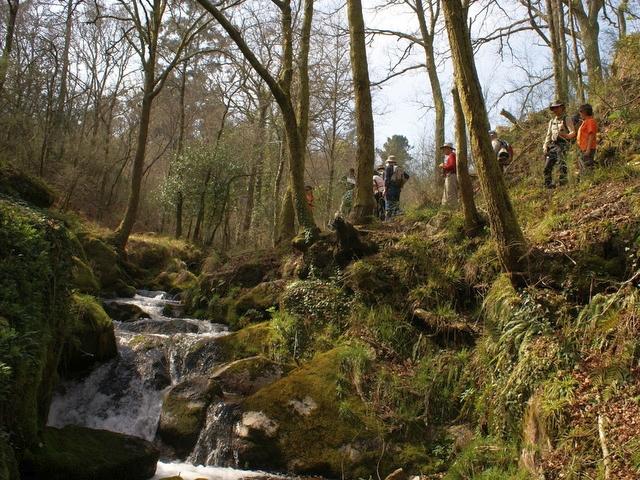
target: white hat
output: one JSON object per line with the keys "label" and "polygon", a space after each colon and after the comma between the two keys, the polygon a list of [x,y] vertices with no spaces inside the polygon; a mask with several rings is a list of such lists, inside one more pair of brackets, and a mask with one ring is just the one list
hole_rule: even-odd
{"label": "white hat", "polygon": [[396,157],[393,155],[389,155],[386,161],[388,163],[397,163],[396,161]]}
{"label": "white hat", "polygon": [[453,144],[449,142],[445,143],[441,146],[441,149],[446,148],[450,148],[451,150],[455,150],[455,148]]}

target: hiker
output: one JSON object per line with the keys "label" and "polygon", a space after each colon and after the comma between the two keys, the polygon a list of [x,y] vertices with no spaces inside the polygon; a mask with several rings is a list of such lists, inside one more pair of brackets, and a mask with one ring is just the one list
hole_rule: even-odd
{"label": "hiker", "polygon": [[387,159],[383,177],[385,191],[384,195],[385,205],[385,218],[388,220],[400,214],[399,204],[401,191],[409,176],[402,167],[397,165],[396,159],[394,155],[390,155]]}
{"label": "hiker", "polygon": [[339,213],[344,217],[348,216],[352,210],[353,204],[353,195],[356,183],[355,174],[354,169],[350,169],[349,175],[345,176],[345,182],[346,190],[342,197],[341,202],[339,209]]}
{"label": "hiker", "polygon": [[490,130],[489,133],[492,145],[500,166],[503,172],[504,172],[507,165],[512,161],[513,157],[513,150],[510,144],[506,141],[500,138],[495,130]]}
{"label": "hiker", "polygon": [[553,168],[557,163],[559,168],[559,185],[565,185],[567,182],[567,175],[566,152],[569,144],[569,140],[575,136],[575,128],[573,119],[566,115],[564,103],[558,100],[551,104],[549,108],[552,112],[554,116],[549,123],[548,128],[543,147],[545,156],[544,179],[544,186],[547,188],[555,188],[552,178]]}
{"label": "hiker", "polygon": [[579,126],[573,134],[566,137],[571,138],[577,138],[577,145],[580,151],[579,164],[579,175],[581,177],[593,168],[595,164],[594,160],[597,146],[597,140],[598,126],[593,114],[593,107],[589,104],[584,104],[580,106],[578,113],[580,118]]}
{"label": "hiker", "polygon": [[313,213],[314,207],[314,198],[313,187],[310,185],[306,185],[305,188],[305,199],[308,207]]}
{"label": "hiker", "polygon": [[384,165],[379,165],[374,173],[373,178],[373,190],[376,206],[376,215],[380,220],[384,220],[385,216],[385,204],[384,195],[385,191],[384,174]]}
{"label": "hiker", "polygon": [[439,166],[443,171],[445,178],[444,188],[442,200],[442,206],[456,208],[458,203],[457,188],[456,161],[456,156],[455,149],[452,143],[446,143],[440,147],[445,157],[445,161],[441,164]]}

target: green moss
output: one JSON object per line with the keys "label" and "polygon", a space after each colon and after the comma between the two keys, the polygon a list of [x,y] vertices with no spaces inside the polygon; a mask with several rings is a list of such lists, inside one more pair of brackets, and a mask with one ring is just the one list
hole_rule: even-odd
{"label": "green moss", "polygon": [[467,446],[455,459],[444,478],[446,480],[459,480],[478,479],[489,480],[526,479],[523,473],[519,473],[517,465],[519,454],[518,449],[512,445],[505,444],[497,439],[490,438],[478,438]]}
{"label": "green moss", "polygon": [[23,469],[37,478],[46,478],[50,480],[111,480],[115,478],[123,480],[145,480],[154,475],[158,458],[158,454],[150,443],[140,439],[102,430],[94,430],[78,427],[66,427],[62,429],[45,428],[42,448],[35,447],[28,452],[23,463]]}
{"label": "green moss", "polygon": [[[260,390],[242,403],[243,410],[262,412],[279,425],[277,443],[279,459],[269,459],[283,466],[297,465],[296,471],[303,473],[315,473],[336,477],[342,474],[355,479],[358,475],[365,476],[375,473],[375,464],[382,453],[370,447],[360,452],[356,459],[348,457],[348,447],[357,448],[360,443],[374,443],[380,433],[377,421],[367,416],[365,407],[359,399],[349,396],[340,400],[337,393],[342,351],[338,348],[317,356],[311,362],[292,372],[286,377]],[[317,406],[307,415],[296,414],[290,402],[294,400],[302,400],[309,396]],[[341,415],[340,404],[348,404],[349,416]]]}
{"label": "green moss", "polygon": [[62,373],[67,374],[79,372],[89,369],[94,363],[107,360],[117,355],[117,349],[113,323],[99,302],[92,296],[78,293],[74,293],[71,298],[70,318],[73,320],[69,325],[68,339],[65,346],[61,366]]}
{"label": "green moss", "polygon": [[270,348],[272,332],[272,327],[271,322],[265,322],[252,325],[219,339],[218,343],[221,349],[221,358],[225,359],[228,361],[245,358],[267,353]]}
{"label": "green moss", "polygon": [[39,178],[30,175],[24,172],[8,166],[0,166],[0,193],[12,197],[14,197],[42,208],[47,208],[52,206],[55,201],[55,195],[49,186]]}
{"label": "green moss", "polygon": [[38,434],[45,421],[58,362],[68,323],[68,304],[71,276],[73,243],[67,229],[41,212],[0,199],[0,315],[7,320],[5,327],[14,332],[17,340],[9,358],[0,358],[10,370],[10,391],[0,404],[0,422],[6,426],[18,448],[38,443]]}
{"label": "green moss", "polygon": [[128,277],[120,265],[120,259],[114,247],[110,245],[104,240],[87,232],[82,232],[78,234],[78,238],[86,254],[90,265],[105,293],[117,294],[126,284]]}
{"label": "green moss", "polygon": [[0,477],[4,480],[19,480],[20,478],[17,461],[13,450],[8,442],[0,432]]}
{"label": "green moss", "polygon": [[73,286],[82,293],[97,294],[100,290],[100,286],[98,281],[91,268],[82,260],[78,256],[73,256],[73,267],[72,271],[73,279]]}

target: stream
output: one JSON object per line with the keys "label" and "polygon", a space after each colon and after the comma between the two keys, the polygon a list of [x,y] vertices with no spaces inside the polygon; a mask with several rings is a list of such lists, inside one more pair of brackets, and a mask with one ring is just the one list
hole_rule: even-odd
{"label": "stream", "polygon": [[[151,317],[130,322],[114,322],[119,356],[94,369],[89,375],[77,381],[65,381],[57,388],[49,411],[48,426],[59,427],[74,425],[122,433],[154,441],[162,408],[163,395],[168,388],[190,375],[204,374],[220,363],[216,358],[215,339],[229,333],[226,326],[202,320],[167,316],[168,312],[179,310],[181,305],[160,291],[139,291],[134,298],[107,300],[120,305],[133,304],[145,312]],[[224,437],[232,428],[230,416],[225,414],[225,404],[211,404],[198,442],[186,463],[164,458],[159,462],[154,480],[180,474],[183,479],[234,480],[255,477],[266,478],[264,473],[238,470],[230,467],[235,466],[234,455]],[[199,355],[194,354],[193,346],[204,342],[212,346]]]}

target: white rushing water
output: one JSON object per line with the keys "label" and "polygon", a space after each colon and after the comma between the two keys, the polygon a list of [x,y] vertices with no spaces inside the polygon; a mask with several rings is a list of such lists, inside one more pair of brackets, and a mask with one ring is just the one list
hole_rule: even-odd
{"label": "white rushing water", "polygon": [[[159,480],[163,478],[180,475],[184,480],[194,480],[198,479],[215,480],[239,480],[259,477],[264,478],[266,474],[259,472],[252,472],[228,468],[197,466],[185,463],[167,463],[159,462],[156,474],[152,480]],[[268,474],[268,478],[284,478]]]}
{"label": "white rushing water", "polygon": [[[130,322],[114,322],[118,349],[118,356],[95,369],[86,377],[80,380],[63,382],[54,395],[49,414],[48,425],[59,428],[70,424],[107,430],[143,438],[150,441],[154,440],[161,412],[163,396],[169,386],[177,383],[188,374],[206,374],[216,363],[215,338],[229,334],[227,327],[202,320],[164,316],[165,306],[180,307],[179,303],[167,298],[165,292],[141,291],[133,299],[117,299],[111,301],[120,304],[132,304],[144,310],[151,317]],[[221,419],[222,405],[212,405],[198,445],[189,460],[198,463],[234,465],[229,462],[217,463],[221,453],[228,453],[229,445],[223,441],[228,426],[211,425]],[[187,463],[171,463],[159,462],[154,480],[179,475],[185,480],[200,478],[211,480],[237,480],[253,477],[265,477],[264,473],[253,472],[210,466],[197,466]],[[192,347],[200,341],[211,347],[200,354]]]}

